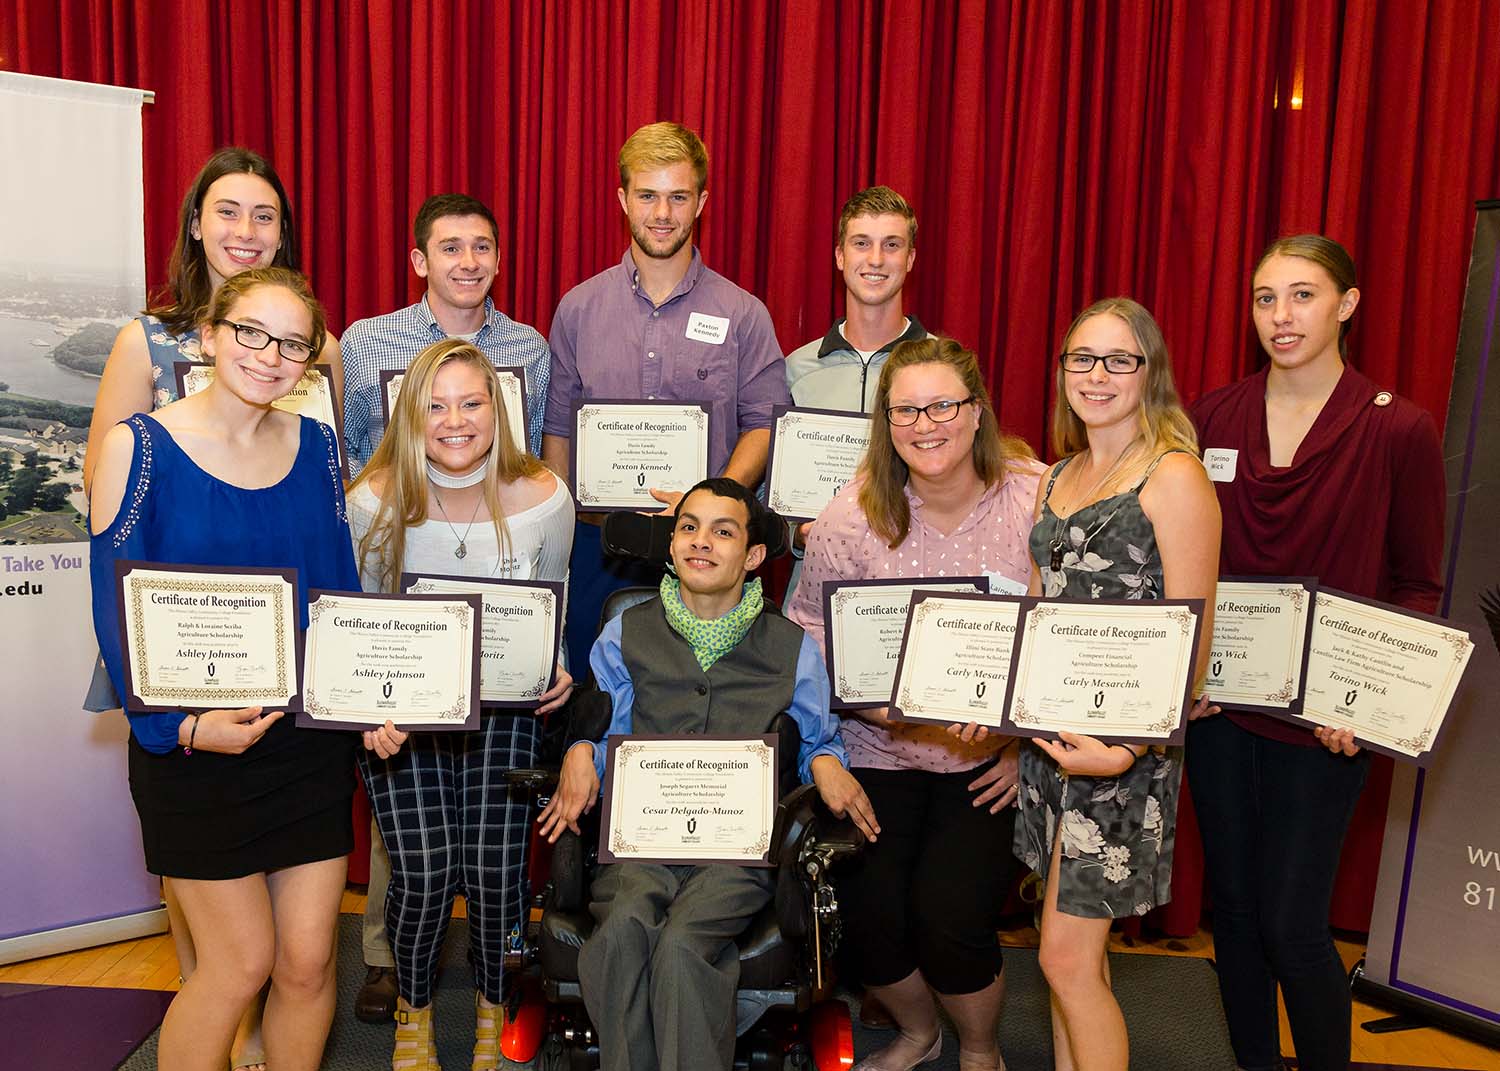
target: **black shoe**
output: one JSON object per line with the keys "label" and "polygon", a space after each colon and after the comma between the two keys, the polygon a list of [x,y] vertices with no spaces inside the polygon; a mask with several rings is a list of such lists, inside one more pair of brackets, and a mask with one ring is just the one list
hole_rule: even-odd
{"label": "black shoe", "polygon": [[391,1022],[395,1014],[397,997],[397,982],[394,968],[373,966],[367,968],[366,978],[354,1001],[354,1015],[361,1021],[374,1024]]}

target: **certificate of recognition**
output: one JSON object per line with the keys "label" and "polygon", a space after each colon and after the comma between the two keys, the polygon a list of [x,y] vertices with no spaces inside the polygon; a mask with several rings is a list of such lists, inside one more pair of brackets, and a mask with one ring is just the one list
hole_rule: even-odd
{"label": "certificate of recognition", "polygon": [[[272,404],[275,408],[314,419],[333,430],[345,479],[350,478],[347,460],[344,455],[342,423],[342,411],[337,402],[333,387],[332,366],[324,362],[307,365],[302,377],[292,391]],[[213,364],[187,361],[175,361],[174,368],[179,397],[187,397],[204,389],[214,378],[215,370]]]}
{"label": "certificate of recognition", "polygon": [[773,410],[773,427],[768,458],[767,501],[770,507],[787,520],[807,521],[815,519],[839,491],[853,478],[870,440],[870,415],[820,409],[776,406]]}
{"label": "certificate of recognition", "polygon": [[885,706],[891,703],[912,594],[916,590],[947,592],[983,593],[989,590],[983,576],[962,577],[873,579],[846,582],[828,581],[823,584],[825,648],[825,659],[831,683],[831,707],[839,709],[864,709]]}
{"label": "certificate of recognition", "polygon": [[562,583],[452,576],[402,574],[401,589],[410,594],[472,594],[481,597],[483,609],[480,650],[480,701],[486,707],[536,707],[540,696],[554,683],[562,624],[561,607],[564,590]]}
{"label": "certificate of recognition", "polygon": [[[494,366],[498,378],[506,422],[513,441],[522,453],[530,452],[528,430],[524,369],[518,366]],[[384,426],[389,427],[406,369],[380,371],[380,396]]]}
{"label": "certificate of recognition", "polygon": [[1325,589],[1316,594],[1309,645],[1304,704],[1300,714],[1290,719],[1302,725],[1353,729],[1358,744],[1402,760],[1427,765],[1439,742],[1448,708],[1474,647],[1468,634],[1429,616]]}
{"label": "certificate of recognition", "polygon": [[574,402],[571,465],[571,481],[579,511],[661,511],[664,505],[649,494],[649,488],[684,491],[708,476],[709,410],[708,403],[591,400]]}
{"label": "certificate of recognition", "polygon": [[966,724],[970,721],[995,728],[1000,725],[1022,597],[978,594],[936,594],[925,590],[912,593],[890,713],[892,720]]}
{"label": "certificate of recognition", "polygon": [[481,597],[467,594],[381,595],[313,589],[309,594],[309,626],[306,634],[303,707],[296,724],[307,727],[373,729],[390,720],[403,731],[464,730],[479,726],[479,658],[482,606]]}
{"label": "certificate of recognition", "polygon": [[298,619],[295,570],[196,567],[136,561],[117,561],[114,567],[126,687],[125,708],[140,712],[234,708],[259,705],[267,709],[296,709],[299,690],[297,659]]}
{"label": "certificate of recognition", "polygon": [[1175,744],[1183,742],[1193,677],[1194,655],[1202,623],[1203,600],[1045,600],[1025,598],[1015,647],[1003,731],[1027,737],[1052,737],[1064,730],[1115,743]]}
{"label": "certificate of recognition", "polygon": [[605,770],[599,856],[601,863],[630,861],[690,865],[722,863],[744,866],[770,866],[770,841],[777,801],[776,737],[678,736],[627,735],[610,737]]}
{"label": "certificate of recognition", "polygon": [[1213,702],[1234,709],[1283,713],[1301,708],[1303,675],[1307,656],[1307,639],[1316,582],[1305,578],[1225,578],[1218,581],[1210,659],[1202,689]]}

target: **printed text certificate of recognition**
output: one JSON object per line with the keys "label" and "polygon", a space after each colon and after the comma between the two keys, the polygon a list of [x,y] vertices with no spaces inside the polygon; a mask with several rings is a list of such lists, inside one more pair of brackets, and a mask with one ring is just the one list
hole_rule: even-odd
{"label": "printed text certificate of recognition", "polygon": [[773,407],[773,427],[768,459],[767,504],[786,520],[813,521],[854,476],[868,445],[870,434],[870,415],[832,410],[777,406]]}
{"label": "printed text certificate of recognition", "polygon": [[1303,578],[1224,578],[1217,583],[1211,652],[1202,690],[1214,703],[1235,709],[1283,713],[1300,710],[1315,581]]}
{"label": "printed text certificate of recognition", "polygon": [[[494,366],[499,384],[501,400],[505,411],[505,421],[510,430],[512,439],[521,453],[529,452],[524,369],[518,366]],[[380,395],[384,425],[389,428],[406,370],[380,370]]]}
{"label": "printed text certificate of recognition", "polygon": [[823,582],[825,657],[831,684],[831,706],[840,709],[861,709],[885,706],[891,702],[912,593],[918,589],[948,592],[981,593],[987,591],[987,581],[983,576],[932,578],[888,578]]}
{"label": "printed text certificate of recognition", "polygon": [[372,729],[390,720],[403,731],[464,730],[479,727],[479,655],[482,613],[481,596],[456,594],[378,595],[313,589],[309,594],[309,625],[306,636],[303,707],[296,724],[306,727]]}
{"label": "printed text certificate of recognition", "polygon": [[1178,744],[1184,739],[1196,647],[1202,621],[1204,600],[1042,600],[1028,598],[1023,602],[1003,731],[1014,735],[1051,738],[1063,730],[1095,737],[1111,743]]}
{"label": "printed text certificate of recognition", "polygon": [[1304,703],[1301,713],[1291,719],[1302,725],[1353,729],[1357,744],[1393,757],[1426,766],[1437,747],[1450,704],[1474,647],[1468,634],[1430,616],[1324,589],[1316,594],[1310,639]]}
{"label": "printed text certificate of recognition", "polygon": [[1001,722],[1021,599],[1017,596],[957,593],[942,595],[923,590],[912,593],[898,665],[890,714],[892,720],[960,724],[972,722],[996,728]]}
{"label": "printed text certificate of recognition", "polygon": [[574,402],[571,481],[578,510],[589,512],[622,511],[662,511],[664,505],[650,495],[649,488],[685,491],[708,476],[709,406],[706,402],[590,400]]}
{"label": "printed text certificate of recognition", "polygon": [[454,593],[479,595],[484,603],[480,655],[480,697],[483,705],[501,707],[534,707],[555,679],[558,646],[562,624],[560,610],[564,589],[562,583],[453,576],[402,574],[401,589],[410,594]]}
{"label": "printed text certificate of recognition", "polygon": [[[316,420],[333,430],[345,476],[349,477],[347,463],[343,455],[342,412],[336,400],[332,383],[332,365],[324,363],[306,365],[302,377],[290,392],[272,403],[275,408]],[[212,382],[215,372],[213,364],[188,361],[175,361],[174,368],[179,397],[185,398],[201,391]]]}
{"label": "printed text certificate of recognition", "polygon": [[776,737],[684,736],[623,735],[610,737],[606,763],[599,854],[600,862],[630,861],[682,865],[721,863],[744,866],[770,866],[770,840],[777,801]]}
{"label": "printed text certificate of recognition", "polygon": [[124,560],[115,563],[126,691],[125,708],[141,712],[235,708],[259,705],[269,710],[294,708],[298,694],[297,647],[298,616],[295,570],[197,567]]}

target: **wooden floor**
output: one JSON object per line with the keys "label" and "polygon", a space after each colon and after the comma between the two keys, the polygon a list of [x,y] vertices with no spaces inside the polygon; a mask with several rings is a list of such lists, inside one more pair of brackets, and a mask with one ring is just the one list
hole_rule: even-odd
{"label": "wooden floor", "polygon": [[[0,982],[172,990],[178,989],[178,969],[171,939],[163,935],[0,967]],[[1500,1071],[1500,1051],[1430,1028],[1391,1034],[1371,1034],[1359,1028],[1361,1023],[1387,1016],[1387,1012],[1355,1001],[1352,1052],[1356,1061],[1472,1071]],[[1211,935],[1202,930],[1192,938],[1157,941],[1131,941],[1118,934],[1112,936],[1111,949],[1116,952],[1210,957],[1213,949]],[[1002,943],[1033,946],[1038,942],[1035,929],[1021,928],[1002,933]],[[1363,944],[1340,940],[1338,949],[1349,967],[1364,953]],[[344,894],[343,911],[362,913],[365,897],[352,889]],[[1283,1014],[1282,1029],[1283,1052],[1291,1054],[1290,1038]]]}

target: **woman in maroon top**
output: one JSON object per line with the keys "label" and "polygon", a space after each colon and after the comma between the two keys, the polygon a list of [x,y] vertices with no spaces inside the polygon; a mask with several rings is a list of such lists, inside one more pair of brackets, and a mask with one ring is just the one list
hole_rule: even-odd
{"label": "woman in maroon top", "polygon": [[[1325,586],[1427,612],[1437,608],[1444,518],[1444,469],[1435,423],[1424,410],[1393,395],[1345,363],[1346,337],[1359,298],[1352,259],[1339,243],[1315,234],[1278,239],[1265,252],[1253,272],[1251,313],[1270,366],[1199,401],[1192,411],[1223,514],[1221,575],[1316,576]],[[1347,730],[1326,726],[1310,732],[1259,714],[1228,712],[1196,721],[1190,730],[1186,764],[1205,844],[1220,988],[1238,1064],[1246,1071],[1280,1068],[1276,986],[1281,985],[1300,1067],[1307,1071],[1349,1068],[1351,996],[1327,923],[1342,843],[1370,764]]]}

